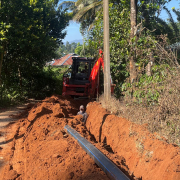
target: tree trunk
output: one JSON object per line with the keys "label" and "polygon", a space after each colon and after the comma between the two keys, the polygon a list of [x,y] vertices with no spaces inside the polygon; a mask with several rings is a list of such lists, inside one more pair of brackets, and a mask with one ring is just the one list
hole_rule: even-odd
{"label": "tree trunk", "polygon": [[149,48],[149,55],[150,53],[149,60],[149,61],[146,67],[146,74],[147,76],[151,76],[152,74],[152,69],[151,71],[153,63],[152,52],[151,53]]}
{"label": "tree trunk", "polygon": [[103,14],[104,30],[104,95],[106,103],[108,103],[110,100],[111,94],[110,77],[110,57],[109,40],[109,1],[107,0],[103,0]]}
{"label": "tree trunk", "polygon": [[[130,17],[131,21],[131,30],[130,39],[132,39],[136,34],[136,24],[137,26],[136,21],[137,21],[136,14],[136,6],[137,8],[136,2],[138,1],[134,0],[131,0],[131,13]],[[135,60],[134,50],[132,42],[131,43],[131,50],[130,65],[130,80],[132,84],[135,80],[137,75],[136,76]]]}
{"label": "tree trunk", "polygon": [[1,51],[0,52],[0,86],[2,82],[1,83],[1,78],[2,66],[4,54],[4,46],[3,46]]}
{"label": "tree trunk", "polygon": [[22,88],[22,78],[21,74],[20,67],[18,67],[18,73],[19,79],[20,91]]}

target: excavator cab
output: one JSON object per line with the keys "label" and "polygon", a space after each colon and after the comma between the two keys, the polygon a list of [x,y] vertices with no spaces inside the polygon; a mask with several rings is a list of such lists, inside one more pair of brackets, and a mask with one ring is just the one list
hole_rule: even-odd
{"label": "excavator cab", "polygon": [[90,84],[89,78],[91,73],[92,68],[94,65],[95,59],[91,58],[77,57],[72,57],[73,61],[73,63],[69,70],[63,75],[63,95],[80,96],[88,96],[88,88]]}
{"label": "excavator cab", "polygon": [[73,57],[72,72],[71,79],[70,77],[69,84],[86,85],[84,84],[89,83],[89,78],[93,64],[94,64],[94,59],[88,58],[77,57]]}

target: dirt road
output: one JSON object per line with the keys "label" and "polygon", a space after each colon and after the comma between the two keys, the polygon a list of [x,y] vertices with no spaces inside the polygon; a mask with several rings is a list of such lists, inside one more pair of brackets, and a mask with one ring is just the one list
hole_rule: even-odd
{"label": "dirt road", "polygon": [[4,157],[6,153],[1,153],[4,152],[5,152],[6,148],[8,148],[8,142],[6,140],[6,136],[7,138],[8,134],[11,134],[10,128],[7,127],[19,120],[19,115],[21,116],[25,115],[23,113],[24,111],[26,115],[27,114],[27,110],[31,108],[35,103],[39,102],[39,100],[30,99],[27,103],[26,103],[13,107],[1,109],[0,112],[0,173],[1,175],[2,168],[5,163],[4,160],[5,159]]}
{"label": "dirt road", "polygon": [[1,170],[4,163],[4,155],[2,153],[2,149],[5,149],[7,145],[5,137],[8,132],[6,127],[11,123],[16,121],[16,119],[12,117],[9,116],[14,115],[15,115],[23,111],[23,109],[27,107],[26,103],[25,105],[15,107],[7,109],[1,110],[0,115],[0,173],[1,175]]}

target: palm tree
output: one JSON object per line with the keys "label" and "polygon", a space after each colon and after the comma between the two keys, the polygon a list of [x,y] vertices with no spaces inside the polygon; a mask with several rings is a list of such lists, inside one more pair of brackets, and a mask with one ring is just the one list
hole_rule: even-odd
{"label": "palm tree", "polygon": [[69,7],[70,11],[71,9],[73,13],[73,20],[81,23],[81,27],[83,31],[84,30],[92,26],[92,25],[96,18],[96,15],[97,11],[101,10],[103,5],[103,0],[78,0],[75,2],[69,1],[65,1],[60,4],[61,7]]}
{"label": "palm tree", "polygon": [[169,10],[165,7],[164,8],[166,11],[169,17],[168,21],[169,19],[169,21],[168,25],[171,30],[171,36],[175,37],[169,40],[173,41],[171,43],[179,42],[180,40],[180,30],[178,26],[178,24],[180,21],[180,11],[173,9],[172,8],[173,12],[177,15],[177,22],[175,22],[172,16],[172,15]]}
{"label": "palm tree", "polygon": [[180,9],[179,11],[175,9],[172,9],[173,11],[177,16],[177,19],[180,23]]}

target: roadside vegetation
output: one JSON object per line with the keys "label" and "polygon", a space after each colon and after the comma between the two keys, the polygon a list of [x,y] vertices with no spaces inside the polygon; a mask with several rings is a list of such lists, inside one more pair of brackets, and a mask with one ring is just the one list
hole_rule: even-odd
{"label": "roadside vegetation", "polygon": [[[51,69],[44,68],[46,63],[50,61],[57,56],[56,51],[62,42],[66,34],[65,29],[68,26],[71,15],[67,13],[67,9],[58,8],[59,1],[47,0],[38,1],[32,0],[8,0],[0,2],[0,7],[1,11],[0,16],[0,106],[9,105],[30,97],[39,98],[46,97],[52,93],[60,91],[60,87],[55,84],[62,84],[58,72]],[[59,83],[57,82],[59,78]]]}

